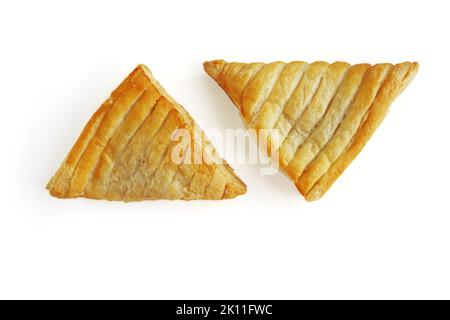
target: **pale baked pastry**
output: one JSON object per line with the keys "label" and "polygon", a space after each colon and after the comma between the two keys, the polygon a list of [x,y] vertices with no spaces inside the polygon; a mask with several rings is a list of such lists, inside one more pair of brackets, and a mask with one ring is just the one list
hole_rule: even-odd
{"label": "pale baked pastry", "polygon": [[[277,129],[262,136],[263,143],[267,143],[268,153],[278,152],[280,167],[295,184],[308,201],[319,199],[330,187],[362,149],[385,116],[391,103],[413,79],[418,69],[418,64],[407,62],[394,65],[388,63],[375,65],[363,64],[351,65],[344,62],[329,63],[320,61],[309,64],[301,61],[264,63],[228,63],[222,60],[204,62],[205,70],[225,91],[238,108],[246,126],[261,131],[261,129]],[[275,131],[279,134],[276,144],[272,136]]]}
{"label": "pale baked pastry", "polygon": [[[231,198],[246,193],[246,186],[234,173],[227,163],[217,156],[214,148],[186,110],[174,101],[154,78],[148,68],[140,64],[119,86],[100,107],[88,122],[77,141],[55,175],[46,187],[54,197],[65,198],[83,197],[98,199],[133,201],[151,199],[224,199]],[[180,145],[180,140],[173,139],[178,129],[183,129],[190,134],[192,143]],[[178,160],[173,161],[172,152],[176,146],[180,152]],[[191,161],[183,161],[189,156]]]}

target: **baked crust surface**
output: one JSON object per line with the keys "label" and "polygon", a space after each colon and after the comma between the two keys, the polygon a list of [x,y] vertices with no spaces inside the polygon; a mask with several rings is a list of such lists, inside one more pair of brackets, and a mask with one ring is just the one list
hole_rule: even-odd
{"label": "baked crust surface", "polygon": [[237,107],[246,126],[253,129],[277,129],[280,139],[276,144],[270,133],[263,137],[269,153],[278,152],[281,170],[293,181],[300,192],[309,201],[319,199],[325,193],[359,153],[385,117],[391,104],[413,79],[418,70],[418,63],[405,62],[393,65],[388,63],[375,65],[363,64],[350,65],[344,62],[329,63],[320,61],[309,64],[302,61],[262,63],[229,63],[222,60],[204,62],[204,69],[224,90]]}
{"label": "baked crust surface", "polygon": [[[246,192],[246,186],[235,174],[231,167],[217,155],[213,146],[185,109],[173,100],[154,78],[147,66],[139,65],[112,93],[89,120],[75,144],[47,186],[51,195],[61,198],[83,197],[97,199],[132,201],[155,199],[187,200],[204,199],[218,200],[236,197]],[[189,144],[180,147],[179,141],[173,141],[173,135],[182,128],[192,138]],[[183,162],[173,161],[172,154],[179,151]],[[203,161],[207,159],[216,161]]]}

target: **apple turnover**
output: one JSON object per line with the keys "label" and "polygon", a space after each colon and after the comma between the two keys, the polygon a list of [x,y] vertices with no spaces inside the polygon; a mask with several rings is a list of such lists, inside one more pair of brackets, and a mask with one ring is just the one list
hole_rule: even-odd
{"label": "apple turnover", "polygon": [[[388,63],[372,65],[366,64],[351,65],[344,62],[329,63],[320,61],[309,64],[301,61],[264,63],[228,63],[222,60],[204,62],[204,69],[224,90],[237,107],[246,126],[256,130],[270,132],[262,138],[270,156],[277,152],[281,169],[295,184],[302,195],[309,201],[319,199],[329,188],[358,154],[385,117],[391,103],[413,79],[418,69],[418,64],[407,62],[394,65]],[[273,139],[272,132],[276,132],[278,140]]]}
{"label": "apple turnover", "polygon": [[[94,114],[87,124],[70,152],[54,176],[46,186],[51,195],[61,198],[83,197],[97,199],[132,201],[152,199],[180,199],[184,200],[203,199],[224,199],[231,198],[246,193],[246,186],[235,174],[230,166],[217,155],[215,149],[185,109],[174,101],[154,78],[148,68],[140,64],[113,92]],[[173,139],[178,130],[188,131],[190,141],[180,146],[180,141]],[[178,159],[174,161],[174,152]],[[194,159],[200,157],[200,162]]]}

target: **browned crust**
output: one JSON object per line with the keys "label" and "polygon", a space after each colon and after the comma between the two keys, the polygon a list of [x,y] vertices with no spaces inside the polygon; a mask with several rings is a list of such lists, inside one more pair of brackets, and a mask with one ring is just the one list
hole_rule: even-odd
{"label": "browned crust", "polygon": [[356,157],[370,138],[382,121],[387,113],[390,105],[395,99],[406,87],[412,81],[418,70],[418,63],[411,63],[407,62],[395,65],[393,69],[387,77],[384,83],[372,105],[366,120],[356,134],[351,144],[347,149],[332,165],[325,175],[320,178],[311,189],[303,193],[306,200],[311,201],[319,199],[325,193]]}
{"label": "browned crust", "polygon": [[[98,199],[118,200],[129,201],[151,199],[219,199],[218,194],[205,193],[204,189],[212,180],[217,167],[223,167],[226,174],[218,176],[223,180],[222,184],[236,185],[234,193],[229,194],[229,198],[245,193],[247,187],[234,173],[227,163],[221,164],[211,163],[201,178],[201,186],[191,185],[196,190],[204,190],[200,192],[191,192],[189,197],[172,189],[180,186],[176,185],[172,186],[170,176],[174,176],[178,166],[172,165],[163,165],[163,160],[168,158],[162,154],[161,160],[156,159],[152,165],[154,169],[148,179],[134,186],[141,189],[136,196],[106,191],[112,166],[124,149],[128,147],[128,143],[120,140],[121,134],[116,137],[116,133],[123,133],[130,139],[134,139],[133,130],[146,118],[141,111],[132,112],[137,104],[145,93],[148,87],[155,87],[160,97],[164,97],[171,109],[170,114],[174,115],[175,119],[168,117],[170,128],[195,128],[195,122],[186,110],[172,99],[157,81],[153,77],[149,69],[143,65],[139,65],[119,86],[111,95],[109,99],[97,110],[87,124],[67,157],[47,186],[50,194],[60,198],[83,197]],[[169,143],[164,155],[172,149],[174,143]],[[158,189],[160,184],[164,184],[164,190]],[[131,186],[133,181],[122,181]],[[134,179],[132,174],[124,179]],[[205,138],[204,143],[211,143]],[[192,165],[197,170],[198,166]],[[152,112],[148,111],[149,117]],[[155,177],[160,180],[154,181]]]}
{"label": "browned crust", "polygon": [[[340,103],[339,99],[331,108],[330,103],[335,98],[336,92],[330,101],[318,88],[329,87],[327,83],[323,84],[323,74],[331,66],[325,62],[315,62],[309,65],[306,71],[299,81],[296,89],[292,91],[292,81],[286,84],[287,79],[296,79],[286,66],[281,72],[277,62],[259,66],[251,77],[241,71],[250,68],[252,64],[242,67],[242,63],[233,62],[229,63],[221,59],[203,63],[205,70],[225,91],[240,111],[245,125],[253,129],[281,129],[281,143],[278,148],[282,169],[295,183],[300,192],[308,201],[320,198],[357,155],[384,118],[391,103],[412,80],[418,69],[418,64],[407,62],[395,65],[389,64],[380,64],[372,66],[365,64],[360,66],[367,69],[368,77],[358,84],[355,92],[356,81],[346,88],[345,97],[350,104],[335,127],[336,120],[329,117],[328,124],[333,124],[333,129],[329,126],[323,125],[320,132],[316,131],[318,125],[323,119],[324,111],[329,107],[334,110]],[[312,134],[323,135],[320,147],[311,143],[299,151]],[[261,101],[267,101],[268,92],[277,99],[270,99],[270,104],[260,108]],[[299,121],[306,124],[297,132],[291,133]],[[345,117],[346,126],[339,130],[339,136],[332,140]],[[314,108],[308,108],[312,101],[320,106],[319,111]],[[301,154],[306,155],[308,160],[294,158]],[[347,118],[347,112],[354,103]],[[316,69],[323,72],[315,74]],[[273,66],[278,66],[276,73]],[[256,124],[252,118],[259,120]],[[332,133],[325,131],[332,129]],[[278,105],[279,100],[283,106]]]}

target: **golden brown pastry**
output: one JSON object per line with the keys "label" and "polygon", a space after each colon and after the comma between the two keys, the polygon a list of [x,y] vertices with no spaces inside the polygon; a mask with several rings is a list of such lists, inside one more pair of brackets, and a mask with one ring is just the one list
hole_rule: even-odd
{"label": "golden brown pastry", "polygon": [[[232,198],[246,192],[246,186],[234,173],[232,169],[216,154],[214,148],[185,109],[173,100],[153,77],[149,69],[143,65],[139,65],[119,86],[100,107],[88,122],[69,154],[46,187],[52,195],[61,198],[83,197],[97,199],[132,201],[151,199],[223,199]],[[189,133],[190,141],[180,146],[181,139],[173,139],[180,128]],[[174,161],[172,151],[180,155]],[[190,161],[184,161],[188,156]]]}
{"label": "golden brown pastry", "polygon": [[[299,190],[308,201],[319,199],[323,195],[363,148],[385,116],[391,103],[413,79],[418,69],[418,64],[407,62],[394,65],[388,63],[375,65],[363,64],[351,65],[344,62],[327,63],[320,61],[309,64],[301,61],[264,63],[228,63],[222,60],[204,62],[205,70],[225,91],[238,108],[246,126],[253,129],[275,129],[279,134],[278,144],[273,140],[271,132],[262,137],[270,153],[278,151],[281,169],[293,180]],[[270,149],[274,144],[276,150]]]}

